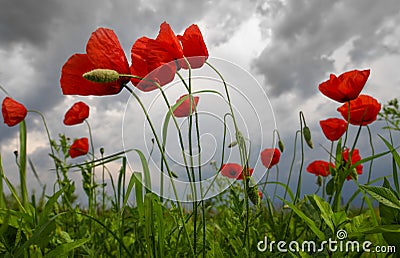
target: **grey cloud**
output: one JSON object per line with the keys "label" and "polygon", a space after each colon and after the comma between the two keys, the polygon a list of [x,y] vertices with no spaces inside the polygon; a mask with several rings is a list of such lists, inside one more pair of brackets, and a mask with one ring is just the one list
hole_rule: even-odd
{"label": "grey cloud", "polygon": [[[373,34],[384,25],[385,20],[391,18],[399,12],[400,6],[397,1],[376,2],[371,0],[367,1],[356,1],[346,2],[340,1],[316,0],[305,2],[291,0],[280,10],[275,22],[271,27],[273,31],[271,44],[267,46],[255,61],[255,69],[265,77],[272,95],[277,96],[293,90],[301,96],[309,96],[311,92],[315,90],[315,86],[325,78],[328,73],[333,72],[333,60],[328,57],[336,50],[351,39],[358,38],[354,46],[359,47],[361,41],[364,45],[376,42],[378,35],[372,38],[368,35]],[[376,44],[372,48],[376,48]]]}
{"label": "grey cloud", "polygon": [[61,1],[46,0],[39,2],[33,1],[15,0],[17,1],[0,0],[0,36],[0,42],[3,46],[12,44],[18,42],[26,42],[37,46],[46,42],[51,32],[51,28],[56,18],[61,13]]}

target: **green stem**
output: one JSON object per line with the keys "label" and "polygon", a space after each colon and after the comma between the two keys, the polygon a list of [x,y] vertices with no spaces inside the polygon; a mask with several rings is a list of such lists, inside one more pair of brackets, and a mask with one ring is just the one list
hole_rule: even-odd
{"label": "green stem", "polygon": [[26,174],[27,144],[27,137],[26,124],[23,120],[20,124],[20,141],[19,162],[19,170],[20,182],[21,192],[22,204],[24,208],[27,208],[28,198],[27,188],[26,181]]}
{"label": "green stem", "polygon": [[[239,130],[231,102],[229,93],[227,85],[225,80],[222,75],[214,66],[207,62],[206,63],[211,69],[215,71],[218,76],[219,76],[223,83],[229,106],[230,110],[232,116],[235,129],[236,141],[237,139],[240,155],[241,163],[243,167],[243,170],[246,174],[248,170],[249,172],[248,157],[246,144],[242,135]],[[249,231],[248,233],[249,227],[249,200],[248,196],[249,180],[245,178],[243,181],[244,185],[244,189],[246,208],[245,217],[246,215],[245,222],[245,226],[243,243],[247,246],[247,250],[250,251],[250,246]]]}
{"label": "green stem", "polygon": [[[167,170],[169,176],[171,180],[171,183],[172,187],[176,200],[180,200],[177,192],[176,187],[173,181],[174,176],[173,178],[172,172],[170,169],[163,150],[163,147],[160,141],[153,124],[147,111],[146,108],[136,93],[131,89],[125,85],[124,88],[129,91],[130,94],[136,99],[142,110],[151,129],[158,147],[161,152],[161,156]],[[195,256],[192,244],[190,240],[190,237],[186,228],[186,224],[184,218],[182,207],[179,201],[177,201],[178,208],[184,231],[189,244],[189,246],[193,256]]]}
{"label": "green stem", "polygon": [[[375,152],[372,140],[372,136],[371,131],[368,125],[367,124],[367,129],[369,137],[369,142],[371,149],[371,156],[374,156],[375,154]],[[369,184],[371,179],[372,169],[372,167],[374,159],[373,158],[370,162],[369,170],[368,175],[367,184]],[[359,213],[361,213],[363,209],[365,201],[364,198],[363,198]]]}
{"label": "green stem", "polygon": [[[95,166],[92,167],[91,176],[90,188],[89,205],[89,210],[91,215],[93,215],[95,210],[96,204],[95,184]],[[92,151],[92,164],[94,164],[95,158],[95,154],[92,132],[91,127],[88,121],[86,119],[85,122],[88,128],[88,132]]]}
{"label": "green stem", "polygon": [[[298,134],[302,132],[299,130],[297,130],[295,135],[293,151],[293,156],[290,168],[289,173],[288,179],[286,185],[289,186],[291,177],[292,175],[292,170],[293,172],[294,163],[296,158],[297,140]],[[288,192],[287,188],[285,189],[284,198],[282,199],[286,200],[287,192]]]}
{"label": "green stem", "polygon": [[2,164],[2,160],[1,153],[0,154],[0,209],[2,209],[6,207],[5,198],[4,199],[3,182],[3,173],[4,173]]}
{"label": "green stem", "polygon": [[[44,115],[40,112],[35,110],[29,110],[28,112],[34,113],[40,116],[44,125],[47,136],[50,146],[51,152],[53,157],[55,157],[54,147],[52,143],[50,132],[47,125]],[[55,166],[56,174],[59,185],[60,187],[61,179],[59,170],[59,166],[54,158],[53,159]],[[55,189],[52,190],[55,192]],[[60,189],[62,188],[61,186]]]}

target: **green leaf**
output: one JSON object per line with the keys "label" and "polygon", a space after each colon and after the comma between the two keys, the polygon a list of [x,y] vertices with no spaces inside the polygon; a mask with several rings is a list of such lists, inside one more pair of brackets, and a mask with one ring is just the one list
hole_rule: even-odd
{"label": "green leaf", "polygon": [[135,149],[135,150],[139,156],[142,165],[144,178],[144,186],[146,187],[146,191],[147,193],[151,192],[151,180],[150,173],[147,161],[144,155],[139,149]]}
{"label": "green leaf", "polygon": [[56,192],[53,196],[49,198],[43,210],[40,214],[40,218],[39,225],[41,225],[45,223],[48,219],[48,216],[52,210],[54,206],[54,205],[57,201],[57,200],[61,195],[68,187],[69,186],[63,186],[65,187]]}
{"label": "green leaf", "polygon": [[[378,135],[388,148],[392,154],[394,162],[397,164],[397,167],[400,167],[400,156],[398,153],[390,143],[380,135]],[[393,165],[394,166],[393,175],[395,185],[398,192],[400,191],[399,180],[398,173],[397,175],[396,167]]]}
{"label": "green leaf", "polygon": [[333,213],[332,220],[335,226],[335,228],[337,228],[343,224],[344,223],[348,221],[347,216],[345,211],[341,211]]}
{"label": "green leaf", "polygon": [[314,221],[309,218],[299,209],[294,205],[278,196],[278,198],[290,207],[308,226],[320,240],[324,240],[325,238],[325,236],[323,232],[319,230],[317,226]]}
{"label": "green leaf", "polygon": [[133,174],[130,179],[128,185],[126,192],[126,195],[125,193],[123,203],[122,210],[121,214],[123,214],[123,212],[127,204],[127,202],[129,198],[129,197],[134,185],[135,185],[135,176],[136,178],[135,174]]}
{"label": "green leaf", "polygon": [[400,233],[400,225],[383,225],[379,226],[359,231],[366,234],[386,233]]}
{"label": "green leaf", "polygon": [[142,173],[136,172],[135,171],[132,177],[134,179],[135,183],[135,196],[137,208],[138,208],[139,215],[142,219],[144,216],[144,211],[143,194],[142,175]]}
{"label": "green leaf", "polygon": [[326,224],[332,231],[333,232],[335,232],[335,228],[333,222],[332,223],[333,212],[329,203],[328,203],[323,199],[320,197],[316,195],[313,195],[313,198],[320,211],[321,216]]}
{"label": "green leaf", "polygon": [[335,190],[335,183],[333,178],[329,180],[326,186],[326,193],[330,196],[332,196],[334,194]]}
{"label": "green leaf", "polygon": [[87,238],[85,239],[80,239],[69,243],[65,243],[58,246],[54,249],[45,255],[45,258],[51,258],[60,256],[64,256],[69,252],[83,245],[91,239]]}
{"label": "green leaf", "polygon": [[367,192],[370,195],[381,203],[385,205],[396,209],[400,209],[400,202],[396,196],[395,196],[391,190],[384,187],[370,186],[364,185],[360,185],[360,188]]}

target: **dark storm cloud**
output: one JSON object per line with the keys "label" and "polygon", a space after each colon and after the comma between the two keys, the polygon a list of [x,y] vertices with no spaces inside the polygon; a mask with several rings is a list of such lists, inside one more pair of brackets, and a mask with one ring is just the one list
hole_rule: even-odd
{"label": "dark storm cloud", "polygon": [[[255,64],[256,70],[265,76],[270,92],[275,97],[293,90],[298,94],[303,96],[308,95],[314,90],[316,85],[324,79],[328,73],[333,72],[334,60],[330,59],[330,55],[348,41],[356,39],[354,48],[368,45],[368,50],[376,49],[381,43],[377,38],[389,34],[394,30],[380,30],[387,20],[398,14],[400,9],[400,3],[395,0],[378,2],[372,0],[342,1],[320,0],[303,1],[289,0],[275,15],[275,22],[272,26],[272,42],[262,52]],[[382,48],[378,55],[384,52],[388,48]],[[353,58],[357,57],[356,52],[361,50],[354,50]]]}
{"label": "dark storm cloud", "polygon": [[18,42],[25,42],[29,44],[38,45],[42,44],[46,42],[51,32],[51,28],[56,18],[61,12],[61,1],[48,0],[40,1],[41,2],[35,1],[17,0],[13,1],[5,0],[0,0],[0,45],[3,47]]}
{"label": "dark storm cloud", "polygon": [[[219,12],[220,8],[231,3],[227,1],[216,3],[209,1],[143,1],[139,0],[109,1],[104,0],[74,1],[64,1],[56,0],[36,2],[25,0],[10,1],[0,0],[0,57],[3,61],[0,65],[0,82],[10,93],[15,99],[24,104],[27,108],[41,111],[45,115],[53,137],[57,136],[58,132],[65,132],[74,136],[73,130],[62,125],[63,115],[70,105],[65,103],[66,97],[62,95],[59,83],[61,67],[72,54],[85,52],[85,45],[92,32],[99,27],[108,27],[115,31],[130,61],[130,49],[135,40],[142,36],[155,37],[162,22],[167,21],[176,33],[180,33],[189,25],[202,19],[206,13],[219,25],[218,17],[235,17],[239,7],[232,8]],[[100,130],[94,129],[98,143],[105,146],[109,140],[109,135],[101,129],[102,119],[107,112],[118,112],[118,106],[122,113],[127,96],[123,94],[111,97],[87,98],[73,97],[73,99],[87,101],[97,113],[97,118],[93,113],[90,117],[95,126],[99,126]],[[3,125],[0,129],[0,145],[3,149],[7,149],[7,144],[17,138],[18,127],[10,128]],[[28,132],[44,132],[42,122],[32,122],[39,119],[35,114],[29,114],[27,120]],[[113,117],[108,117],[107,123],[119,125],[121,120],[112,121]],[[121,128],[109,128],[118,137]],[[116,148],[120,148],[120,144],[113,146],[111,152]],[[85,133],[85,129],[81,129],[81,134]],[[16,77],[24,79],[15,81]],[[16,63],[11,67],[9,63]],[[16,54],[22,57],[17,59]],[[122,118],[118,116],[114,120]]]}

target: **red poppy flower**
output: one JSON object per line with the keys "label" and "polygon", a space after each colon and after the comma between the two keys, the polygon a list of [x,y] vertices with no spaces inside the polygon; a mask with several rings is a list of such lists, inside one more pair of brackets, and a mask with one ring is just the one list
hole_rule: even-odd
{"label": "red poppy flower", "polygon": [[84,120],[89,117],[89,106],[87,105],[83,102],[76,102],[66,113],[63,121],[65,125],[74,125],[78,124],[83,123]]}
{"label": "red poppy flower", "polygon": [[133,45],[131,50],[132,64],[130,68],[131,74],[145,79],[143,80],[137,78],[131,79],[132,83],[139,89],[143,91],[151,91],[157,89],[157,85],[153,84],[156,82],[162,87],[173,80],[177,68],[174,62],[176,60],[181,60],[183,57],[183,50],[181,44],[168,23],[165,22],[160,25],[160,30],[156,39],[152,39],[145,37],[139,38]]}
{"label": "red poppy flower", "polygon": [[[230,178],[239,180],[243,180],[243,175],[242,173],[243,169],[241,165],[236,163],[228,163],[222,165],[220,171],[223,176]],[[251,176],[254,170],[253,169],[249,169],[248,177],[249,176]]]}
{"label": "red poppy flower", "polygon": [[268,169],[275,165],[279,162],[281,153],[280,153],[279,149],[275,148],[267,148],[262,151],[260,157],[261,155],[261,160],[263,165]]}
{"label": "red poppy flower", "polygon": [[4,121],[4,123],[8,125],[10,127],[20,123],[20,122],[24,120],[27,114],[27,110],[25,106],[20,103],[9,97],[7,97],[3,100],[2,105],[2,113]]}
{"label": "red poppy flower", "polygon": [[70,147],[69,152],[70,157],[73,158],[87,154],[89,149],[88,140],[88,138],[84,137],[85,138],[76,139]]}
{"label": "red poppy flower", "polygon": [[[361,160],[361,157],[358,149],[354,149],[354,150],[351,156],[351,165],[352,165]],[[344,162],[347,164],[349,163],[350,153],[350,149],[348,148],[346,148],[343,152],[342,154]],[[356,166],[356,168],[357,174],[361,175],[362,173],[363,166],[364,165],[360,164]],[[347,179],[348,180],[352,179],[350,174],[349,176],[348,174]]]}
{"label": "red poppy flower", "polygon": [[311,173],[317,176],[321,176],[325,177],[329,175],[330,173],[330,168],[334,168],[334,165],[331,163],[324,161],[320,160],[316,160],[309,164],[306,170]]}
{"label": "red poppy flower", "polygon": [[[207,48],[204,42],[203,37],[200,30],[197,25],[193,24],[187,28],[184,33],[183,36],[179,35],[176,37],[181,41],[183,48],[183,54],[187,59],[192,69],[199,68],[203,65],[209,56]],[[182,64],[182,68],[187,69],[189,68],[186,62]]]}
{"label": "red poppy flower", "polygon": [[83,74],[95,69],[109,69],[117,71],[120,74],[129,74],[130,72],[129,65],[123,50],[117,37],[112,29],[100,28],[93,32],[87,43],[86,50],[86,54],[74,54],[69,58],[62,68],[60,83],[64,95],[94,95],[98,96],[109,95],[113,95],[119,93],[124,85],[129,82],[129,78],[121,78],[115,82],[103,83],[91,82],[82,77]]}
{"label": "red poppy flower", "polygon": [[261,200],[263,197],[263,195],[261,191],[259,190],[258,189],[258,194]]}
{"label": "red poppy flower", "polygon": [[354,125],[367,125],[375,121],[379,112],[381,108],[381,104],[377,100],[370,96],[366,95],[361,95],[354,100],[350,101],[350,119],[348,120],[349,113],[348,112],[349,103],[346,103],[337,109],[341,114],[345,120]]}
{"label": "red poppy flower", "polygon": [[[198,104],[199,100],[199,97],[193,97],[194,103],[191,101],[191,97],[186,94],[186,95],[181,96],[176,102],[177,104],[182,98],[186,97],[181,104],[179,104],[173,112],[174,116],[177,117],[186,117],[190,115],[190,114],[194,112],[195,108]],[[190,107],[191,105],[191,109],[190,111]]]}
{"label": "red poppy flower", "polygon": [[[247,175],[248,177],[252,175],[254,171],[254,169],[250,168],[249,167]],[[237,180],[243,180],[243,173],[241,172],[237,178]]]}
{"label": "red poppy flower", "polygon": [[319,89],[321,93],[330,98],[336,101],[343,103],[357,98],[364,86],[370,74],[370,70],[365,70],[361,71],[357,70],[352,70],[354,71],[349,71],[344,73],[337,77],[333,74],[330,75],[330,79],[324,82],[319,85]]}
{"label": "red poppy flower", "polygon": [[328,118],[330,119],[322,120],[320,121],[320,125],[324,134],[329,140],[334,141],[338,140],[344,133],[346,131],[347,127],[347,122],[342,119],[336,118]]}

